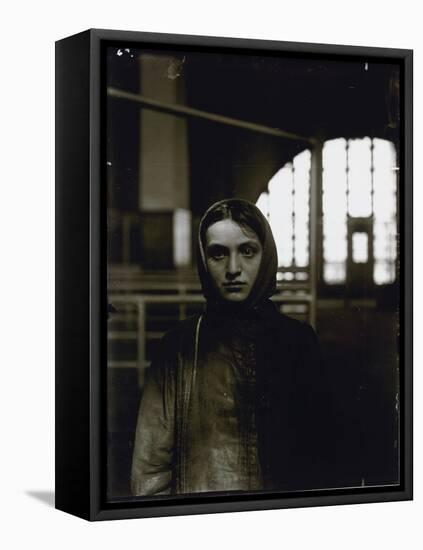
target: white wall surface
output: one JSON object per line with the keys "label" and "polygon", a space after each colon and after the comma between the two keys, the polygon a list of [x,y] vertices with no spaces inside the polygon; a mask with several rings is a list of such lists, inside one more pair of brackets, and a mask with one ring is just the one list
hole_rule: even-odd
{"label": "white wall surface", "polygon": [[90,27],[145,31],[407,48],[415,49],[415,208],[416,212],[415,307],[417,313],[422,304],[422,261],[417,249],[422,236],[423,217],[419,210],[423,203],[421,158],[422,144],[422,73],[423,35],[418,2],[412,0],[392,1],[353,0],[248,1],[211,0],[192,2],[185,0],[136,1],[76,0],[70,2],[24,1],[2,3],[0,41],[0,290],[1,324],[0,367],[0,546],[7,549],[22,548],[100,548],[187,549],[248,548],[323,549],[327,550],[423,548],[423,496],[422,407],[423,398],[421,332],[423,328],[418,313],[416,317],[415,384],[415,501],[408,502],[142,520],[128,520],[91,524],[57,511],[44,501],[52,501],[54,479],[54,41]]}

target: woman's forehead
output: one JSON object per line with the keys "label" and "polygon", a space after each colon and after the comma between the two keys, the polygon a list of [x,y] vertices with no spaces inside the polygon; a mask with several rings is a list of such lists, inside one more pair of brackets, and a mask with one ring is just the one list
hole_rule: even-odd
{"label": "woman's forehead", "polygon": [[246,225],[241,225],[231,219],[224,219],[211,224],[206,231],[206,245],[209,246],[216,244],[224,246],[234,246],[253,241],[260,244],[260,240],[257,234],[253,229]]}

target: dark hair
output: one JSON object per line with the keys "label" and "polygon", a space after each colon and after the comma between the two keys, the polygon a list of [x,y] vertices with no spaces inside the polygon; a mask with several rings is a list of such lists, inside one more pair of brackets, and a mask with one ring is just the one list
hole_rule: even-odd
{"label": "dark hair", "polygon": [[242,200],[230,199],[219,203],[208,211],[202,221],[201,227],[200,238],[204,248],[207,229],[216,222],[229,219],[239,224],[242,228],[247,227],[253,230],[257,235],[262,245],[264,244],[265,234],[265,229],[262,224],[260,217],[258,216],[256,207],[252,204]]}

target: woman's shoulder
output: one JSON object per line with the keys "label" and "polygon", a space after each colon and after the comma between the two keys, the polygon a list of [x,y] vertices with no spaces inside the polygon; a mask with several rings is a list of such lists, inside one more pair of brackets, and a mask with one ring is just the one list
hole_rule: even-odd
{"label": "woman's shoulder", "polygon": [[193,338],[197,329],[198,324],[202,316],[198,314],[179,321],[171,328],[165,332],[162,338],[161,345],[171,348],[176,350],[180,348],[182,342],[189,338]]}
{"label": "woman's shoulder", "polygon": [[279,313],[279,324],[284,328],[288,329],[292,332],[302,334],[308,333],[312,333],[315,331],[312,327],[308,322],[301,320],[296,319],[282,313]]}
{"label": "woman's shoulder", "polygon": [[274,303],[274,307],[272,313],[269,317],[270,324],[280,330],[293,336],[311,336],[315,335],[314,329],[312,327],[308,322],[291,317],[281,312]]}
{"label": "woman's shoulder", "polygon": [[272,320],[270,330],[272,333],[271,340],[277,346],[282,346],[286,351],[291,350],[293,353],[303,355],[312,354],[316,354],[320,348],[318,337],[313,327],[308,323],[304,321],[296,319],[277,311]]}

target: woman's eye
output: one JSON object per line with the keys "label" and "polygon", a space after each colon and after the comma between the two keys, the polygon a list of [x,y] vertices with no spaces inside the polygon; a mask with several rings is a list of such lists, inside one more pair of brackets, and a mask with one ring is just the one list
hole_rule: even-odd
{"label": "woman's eye", "polygon": [[219,248],[214,248],[210,250],[209,250],[208,254],[210,258],[216,261],[221,260],[225,257],[225,252],[223,249]]}
{"label": "woman's eye", "polygon": [[244,256],[249,257],[253,256],[255,251],[254,250],[252,247],[247,246],[245,247],[244,247],[242,252]]}

